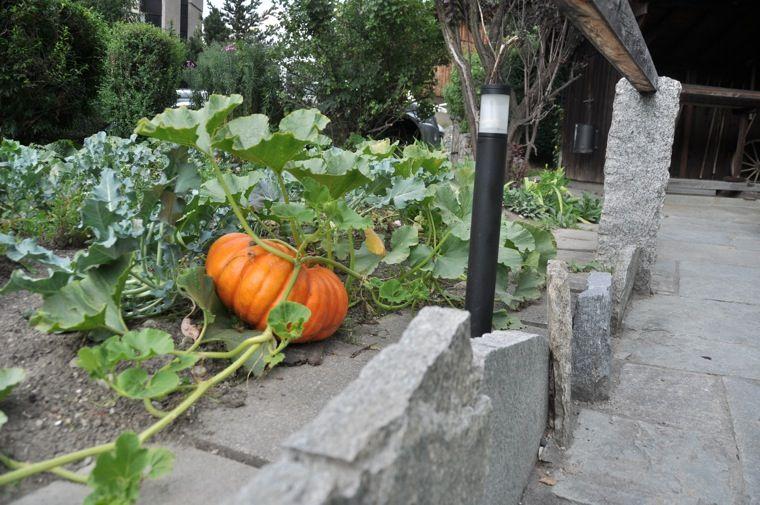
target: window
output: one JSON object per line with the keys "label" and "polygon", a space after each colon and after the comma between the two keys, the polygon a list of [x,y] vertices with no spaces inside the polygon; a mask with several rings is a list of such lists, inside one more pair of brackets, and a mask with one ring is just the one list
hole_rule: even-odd
{"label": "window", "polygon": [[180,38],[187,40],[188,38],[188,0],[181,0],[180,5]]}
{"label": "window", "polygon": [[162,21],[162,0],[141,0],[141,5],[140,9],[145,17],[145,22],[152,24],[158,27],[161,27]]}

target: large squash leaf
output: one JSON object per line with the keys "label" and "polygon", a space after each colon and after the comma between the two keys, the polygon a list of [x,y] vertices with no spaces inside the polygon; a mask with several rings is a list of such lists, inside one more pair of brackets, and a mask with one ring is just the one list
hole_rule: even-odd
{"label": "large squash leaf", "polygon": [[115,261],[89,270],[82,279],[73,281],[62,287],[59,291],[45,295],[43,305],[30,320],[30,323],[38,329],[49,333],[57,332],[104,330],[109,332],[122,334],[129,331],[121,316],[121,295],[132,261],[131,253],[121,257]]}
{"label": "large squash leaf", "polygon": [[191,110],[184,107],[167,109],[150,120],[145,118],[140,119],[135,130],[136,134],[176,143],[182,145],[196,148],[210,155],[212,146],[211,138],[235,108],[241,104],[244,99],[239,95],[224,96],[215,94],[210,96],[206,104],[200,110]]}

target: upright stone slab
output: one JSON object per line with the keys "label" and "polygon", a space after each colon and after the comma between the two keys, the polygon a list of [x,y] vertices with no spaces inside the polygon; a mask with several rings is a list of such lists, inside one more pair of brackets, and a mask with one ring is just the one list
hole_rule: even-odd
{"label": "upright stone slab", "polygon": [[616,86],[612,120],[608,136],[604,176],[604,205],[599,227],[599,256],[602,261],[610,265],[614,264],[621,249],[630,244],[641,246],[640,264],[635,282],[635,290],[649,294],[651,290],[651,272],[656,260],[656,240],[661,221],[661,213],[668,181],[675,127],[679,109],[681,87],[680,82],[661,76],[658,82],[658,92],[642,95],[625,79],[621,79]]}
{"label": "upright stone slab", "polygon": [[491,399],[493,408],[491,417],[489,470],[485,483],[484,505],[517,505],[531,474],[546,425],[548,409],[548,343],[542,336],[515,331],[503,331],[484,335],[472,340],[474,362],[482,371],[483,379],[481,391]]}
{"label": "upright stone slab", "polygon": [[612,359],[611,336],[612,296],[612,276],[606,272],[592,272],[588,279],[588,289],[578,295],[573,322],[572,355],[572,398],[583,401],[597,401],[609,399],[610,376]]}
{"label": "upright stone slab", "polygon": [[613,266],[612,281],[612,329],[613,335],[618,333],[622,327],[624,316],[633,287],[635,278],[638,270],[640,251],[639,247],[634,245],[629,245],[621,249]]}
{"label": "upright stone slab", "polygon": [[286,454],[279,461],[263,468],[233,503],[238,504],[296,505],[393,504],[480,505],[487,472],[491,400],[481,393],[481,374],[473,363],[468,312],[451,309],[424,308],[411,323],[398,343],[384,349],[366,365],[357,379],[331,400],[314,420],[285,441]]}
{"label": "upright stone slab", "polygon": [[572,436],[572,410],[571,395],[572,373],[572,354],[571,343],[573,335],[572,322],[572,314],[569,273],[565,262],[560,260],[550,260],[547,267],[547,311],[549,342],[551,352],[554,383],[554,397],[553,404],[554,416],[553,421],[556,439],[560,445],[568,446]]}

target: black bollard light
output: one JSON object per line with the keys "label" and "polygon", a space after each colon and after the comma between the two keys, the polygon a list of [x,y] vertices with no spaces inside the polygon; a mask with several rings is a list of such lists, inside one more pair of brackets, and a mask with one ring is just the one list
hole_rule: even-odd
{"label": "black bollard light", "polygon": [[491,331],[496,282],[496,272],[503,198],[504,172],[506,166],[510,87],[502,84],[492,84],[481,87],[481,103],[476,158],[475,175],[465,307],[471,313],[471,336],[475,338]]}

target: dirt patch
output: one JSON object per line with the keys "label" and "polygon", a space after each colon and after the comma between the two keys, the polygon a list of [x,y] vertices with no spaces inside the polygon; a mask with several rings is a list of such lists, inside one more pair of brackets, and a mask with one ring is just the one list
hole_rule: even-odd
{"label": "dirt patch", "polygon": [[[14,459],[22,461],[37,461],[114,440],[120,433],[130,430],[139,432],[156,420],[144,410],[141,402],[120,398],[104,385],[90,379],[85,372],[74,365],[78,350],[83,346],[93,344],[81,334],[52,335],[39,332],[29,326],[28,317],[41,305],[42,297],[24,292],[18,292],[0,297],[0,367],[22,367],[26,372],[26,378],[1,405],[9,420],[0,430],[0,452]],[[29,478],[17,484],[0,488],[0,504],[4,504],[53,480],[53,476],[46,474]],[[179,322],[158,320],[142,323],[169,331],[179,340]],[[173,438],[179,426],[192,420],[186,416],[158,437],[157,441]],[[6,282],[12,268],[4,261],[0,261],[0,286]],[[69,467],[73,469],[90,464],[91,459]],[[214,396],[223,395],[223,390],[216,390]],[[213,407],[214,401],[202,402]]]}

